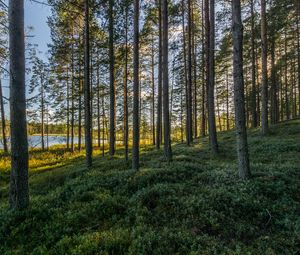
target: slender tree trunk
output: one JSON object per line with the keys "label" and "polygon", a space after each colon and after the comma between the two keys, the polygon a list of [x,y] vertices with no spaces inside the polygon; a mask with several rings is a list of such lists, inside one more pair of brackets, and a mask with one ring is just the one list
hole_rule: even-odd
{"label": "slender tree trunk", "polygon": [[241,5],[240,0],[232,0],[232,10],[233,44],[233,62],[234,90],[235,116],[236,133],[237,143],[238,167],[239,171],[239,175],[242,180],[250,178],[250,171],[248,150],[245,111],[244,89],[243,68],[243,27],[241,17]]}
{"label": "slender tree trunk", "polygon": [[105,151],[105,122],[106,124],[105,117],[105,111],[104,94],[104,87],[103,85],[102,92],[101,106],[102,108],[102,157],[104,157]]}
{"label": "slender tree trunk", "polygon": [[116,117],[115,108],[116,104],[115,95],[115,73],[114,67],[115,63],[114,48],[114,0],[109,0],[109,48],[110,70],[110,131],[109,129],[110,135],[110,140],[109,153],[111,157],[114,156],[115,152],[115,115]]}
{"label": "slender tree trunk", "polygon": [[155,132],[155,70],[154,53],[154,39],[152,34],[152,46],[151,61],[151,65],[152,87],[152,98],[151,113],[152,119],[151,117],[152,127],[152,142],[154,146],[156,141]]}
{"label": "slender tree trunk", "polygon": [[[261,90],[261,84],[259,84],[259,72],[256,72],[256,78],[258,91],[257,89],[257,113],[258,125],[260,125],[261,121],[261,94],[260,96]],[[256,65],[259,66],[259,60],[257,56],[256,59]],[[258,50],[256,49],[255,53],[257,53],[254,55],[258,56]]]}
{"label": "slender tree trunk", "polygon": [[254,128],[258,126],[257,113],[257,105],[256,78],[256,64],[255,45],[255,33],[254,8],[254,0],[250,0],[251,16],[251,67],[252,71],[251,75],[252,83],[251,104],[252,116],[252,127],[254,127]]}
{"label": "slender tree trunk", "polygon": [[41,80],[41,109],[41,143],[42,147],[41,145],[43,151],[45,150],[44,135],[45,131],[44,116],[44,107],[45,109],[44,102],[44,82],[42,77]]}
{"label": "slender tree trunk", "polygon": [[189,103],[188,84],[187,66],[186,47],[186,41],[185,22],[185,0],[182,0],[182,22],[183,40],[183,48],[184,66],[184,80],[185,92],[186,110],[186,140],[188,147],[190,144],[190,133],[189,135],[190,130],[189,126],[191,115],[190,117]]}
{"label": "slender tree trunk", "polygon": [[295,76],[295,62],[296,61],[292,60],[292,64],[290,65],[291,79],[291,91],[290,95],[291,99],[292,115],[293,120],[296,116],[296,109],[297,107],[295,105],[296,100],[297,100],[295,88],[295,81],[296,83]]}
{"label": "slender tree trunk", "polygon": [[[280,82],[280,109],[281,107],[280,116],[282,122],[284,119],[284,107],[283,92],[283,83],[282,78],[281,79]],[[282,77],[283,73],[282,75],[282,68],[280,71],[280,78],[281,76]]]}
{"label": "slender tree trunk", "polygon": [[267,31],[266,10],[266,0],[261,0],[261,30],[262,62],[262,99],[261,97],[262,105],[262,113],[261,117],[262,127],[262,131],[263,135],[264,135],[268,134],[268,130],[269,126],[268,121],[268,79],[267,52]]}
{"label": "slender tree trunk", "polygon": [[49,110],[47,106],[47,121],[46,119],[47,125],[47,130],[46,128],[47,135],[46,133],[47,137],[47,141],[46,139],[47,146],[47,150],[49,150]]}
{"label": "slender tree trunk", "polygon": [[206,88],[205,81],[205,34],[204,29],[205,31],[204,7],[204,0],[202,0],[202,13],[201,11],[202,19],[202,55],[201,53],[202,61],[201,59],[202,65],[202,96],[201,123],[201,128],[200,133],[201,131],[201,137],[205,137],[206,133],[206,112],[205,103],[206,93],[205,86]]}
{"label": "slender tree trunk", "polygon": [[180,110],[180,129],[181,143],[183,143],[183,134],[184,136],[183,131],[183,89],[181,86],[180,93],[180,107],[181,105]]}
{"label": "slender tree trunk", "polygon": [[192,14],[191,1],[193,0],[188,0],[188,44],[187,49],[188,47],[187,58],[187,75],[188,79],[187,88],[187,95],[188,99],[187,102],[188,124],[187,122],[189,141],[192,142],[193,140],[193,132],[192,107],[192,85],[193,81],[192,72]]}
{"label": "slender tree trunk", "polygon": [[92,165],[92,132],[91,128],[92,124],[91,107],[90,82],[90,47],[89,42],[90,44],[89,37],[90,37],[89,32],[89,0],[85,0],[85,23],[84,46],[85,59],[84,72],[84,89],[85,111],[85,137],[86,157],[86,161],[87,167],[91,167]]}
{"label": "slender tree trunk", "polygon": [[248,66],[246,65],[245,69],[244,82],[245,98],[246,114],[246,127],[249,127],[250,119],[249,102],[249,97],[248,90],[249,92],[248,86],[249,82],[248,81]]}
{"label": "slender tree trunk", "polygon": [[[74,66],[74,32],[72,29],[72,34],[71,49],[71,70],[72,74],[71,83],[71,151],[74,152],[74,140],[75,126],[74,128],[75,122],[75,115],[74,94],[75,87],[74,80],[75,73]],[[73,29],[75,28],[71,28]]]}
{"label": "slender tree trunk", "polygon": [[[99,66],[98,66],[96,71],[97,73],[97,138],[99,139],[97,139],[99,150],[101,146],[101,131],[100,114],[101,114],[100,111],[100,81]],[[99,62],[99,59],[98,60]]]}
{"label": "slender tree trunk", "polygon": [[157,113],[156,132],[156,148],[159,149],[161,144],[162,124],[162,30],[161,11],[161,1],[163,0],[158,0],[158,9],[159,37],[159,44],[158,63],[158,94],[157,109]]}
{"label": "slender tree trunk", "polygon": [[207,27],[209,23],[209,32],[208,41],[209,43],[207,47],[209,48],[207,56],[208,56],[208,69],[209,74],[208,85],[208,119],[209,129],[210,145],[213,153],[218,153],[218,148],[216,128],[215,113],[214,93],[215,81],[215,0],[210,0],[210,5],[208,8],[208,3],[206,8],[207,16],[209,15],[210,18],[207,24]]}
{"label": "slender tree trunk", "polygon": [[287,49],[287,32],[285,27],[285,43],[284,50],[285,58],[284,56],[285,70],[284,76],[285,78],[285,103],[286,119],[289,120],[290,118],[289,100],[288,95],[288,66]]}
{"label": "slender tree trunk", "polygon": [[6,122],[5,118],[4,103],[3,98],[2,85],[1,78],[0,80],[0,99],[1,115],[1,120],[2,132],[3,148],[5,153],[8,153],[7,139],[6,136]]}
{"label": "slender tree trunk", "polygon": [[28,170],[28,144],[27,137],[26,114],[25,78],[25,54],[24,31],[24,0],[9,0],[9,25],[10,77],[10,110],[11,132],[11,163],[10,186],[9,204],[12,209],[21,209],[26,208],[29,204]]}
{"label": "slender tree trunk", "polygon": [[277,99],[277,92],[276,75],[275,56],[275,39],[273,36],[271,43],[271,123],[274,124],[278,122],[277,115],[277,108],[278,104]]}
{"label": "slender tree trunk", "polygon": [[170,136],[170,127],[169,104],[169,81],[168,58],[168,2],[167,0],[163,0],[162,9],[162,21],[163,33],[162,31],[163,37],[162,57],[163,87],[163,102],[164,124],[164,149],[165,157],[169,163],[172,159],[171,141]]}
{"label": "slender tree trunk", "polygon": [[81,64],[79,64],[79,96],[79,100],[78,119],[78,150],[81,151],[81,146],[82,130],[82,98],[82,87],[81,70]]}
{"label": "slender tree trunk", "polygon": [[67,76],[66,80],[67,86],[66,90],[67,94],[67,124],[66,122],[67,126],[67,150],[69,150],[70,146],[70,101],[69,103],[70,94],[69,96],[70,92],[69,80],[68,75],[69,77],[68,66],[67,69]]}
{"label": "slender tree trunk", "polygon": [[138,170],[139,168],[139,140],[140,136],[139,127],[139,19],[140,5],[139,0],[134,0],[134,35],[133,48],[134,46],[133,53],[133,137],[132,160],[132,164],[133,170]]}
{"label": "slender tree trunk", "polygon": [[297,31],[297,50],[298,74],[298,96],[299,100],[298,105],[299,109],[298,110],[298,114],[300,117],[300,31],[299,33],[300,29],[299,23],[300,15],[300,5],[298,1],[297,10],[297,21],[296,25]]}
{"label": "slender tree trunk", "polygon": [[226,69],[226,124],[227,130],[230,130],[229,113],[229,80],[228,69]]}
{"label": "slender tree trunk", "polygon": [[126,4],[125,23],[125,61],[124,80],[124,139],[125,155],[125,159],[127,163],[128,161],[128,136],[129,132],[128,127],[128,83],[128,3],[126,0]]}
{"label": "slender tree trunk", "polygon": [[195,140],[198,136],[198,124],[197,117],[198,119],[197,108],[197,104],[198,96],[197,98],[198,93],[197,88],[197,49],[195,41],[195,28],[194,11],[193,13],[194,8],[194,4],[192,2],[191,20],[192,18],[192,50],[193,70],[193,88],[194,86],[193,93],[193,106],[194,110],[193,115],[193,122],[192,122],[194,126],[193,131],[194,129],[193,133]]}
{"label": "slender tree trunk", "polygon": [[216,94],[216,101],[217,111],[218,121],[219,127],[219,131],[222,131],[221,116],[220,112],[219,99],[217,91]]}

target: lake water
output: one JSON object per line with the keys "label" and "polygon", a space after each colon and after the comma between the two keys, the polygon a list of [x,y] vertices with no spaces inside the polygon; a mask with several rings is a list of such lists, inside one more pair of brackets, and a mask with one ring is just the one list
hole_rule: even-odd
{"label": "lake water", "polygon": [[[50,146],[59,145],[66,145],[67,139],[67,137],[65,136],[61,136],[49,135],[48,138],[49,148]],[[41,148],[41,136],[29,136],[28,138],[28,142],[29,148]],[[78,144],[78,137],[74,137],[74,144]],[[47,136],[45,136],[44,139],[45,147],[47,147]],[[3,142],[1,138],[0,141],[0,149],[3,149]],[[84,146],[84,137],[82,137],[81,142]],[[122,141],[116,141],[117,144],[122,144]],[[94,139],[93,143],[97,144],[97,139]],[[103,142],[107,143],[107,139]],[[71,144],[71,139],[69,141]],[[8,141],[9,143],[9,139],[8,137]],[[102,145],[102,140],[101,143]]]}

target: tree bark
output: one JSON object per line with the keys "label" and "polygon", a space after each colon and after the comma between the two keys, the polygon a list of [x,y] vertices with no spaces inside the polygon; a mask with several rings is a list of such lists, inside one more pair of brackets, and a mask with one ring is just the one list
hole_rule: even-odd
{"label": "tree bark", "polygon": [[129,132],[128,127],[128,1],[126,1],[125,20],[125,61],[124,80],[124,139],[125,155],[125,159],[127,163],[128,161],[128,136]]}
{"label": "tree bark", "polygon": [[204,29],[205,31],[204,7],[204,0],[202,0],[202,24],[202,52],[201,56],[202,68],[202,99],[201,104],[202,102],[201,117],[201,127],[200,134],[201,132],[201,137],[205,137],[206,133],[206,108],[205,101],[206,95],[205,72],[205,33]]}
{"label": "tree bark", "polygon": [[285,56],[284,57],[285,71],[284,75],[285,79],[285,107],[286,119],[289,120],[290,118],[290,109],[289,105],[288,88],[288,65],[287,48],[287,32],[285,27],[285,35],[284,52]]}
{"label": "tree bark", "polygon": [[188,0],[188,42],[187,49],[188,47],[187,58],[187,75],[188,79],[187,88],[187,98],[188,96],[187,105],[187,111],[188,115],[187,116],[187,122],[189,143],[193,141],[193,130],[192,109],[192,85],[193,81],[192,72],[192,16],[191,12],[192,12],[191,4],[191,0]]}
{"label": "tree bark", "polygon": [[151,110],[152,134],[152,142],[154,146],[156,141],[155,132],[155,70],[154,53],[154,39],[152,34],[152,42],[151,63],[151,67],[152,85],[152,101]]}
{"label": "tree bark", "polygon": [[261,98],[262,104],[262,110],[261,108],[262,113],[261,117],[262,127],[262,134],[267,136],[269,127],[268,120],[268,76],[267,55],[267,31],[266,10],[266,0],[261,0],[261,35],[262,57],[262,94]]}
{"label": "tree bark", "polygon": [[186,47],[186,41],[185,22],[185,2],[186,1],[182,0],[182,22],[183,40],[183,48],[184,74],[184,82],[185,92],[186,110],[186,140],[188,147],[190,144],[190,136],[189,131],[190,133],[190,129],[189,125],[191,116],[190,117],[189,102],[188,83],[187,66]]}
{"label": "tree bark", "polygon": [[[75,90],[74,78],[75,74],[74,65],[74,31],[72,30],[72,35],[71,40],[72,38],[71,45],[71,71],[72,75],[71,86],[71,151],[74,152],[74,144],[75,122],[75,109],[74,100],[75,94],[74,90]],[[71,28],[73,29],[75,28]]]}
{"label": "tree bark", "polygon": [[245,111],[244,87],[243,68],[243,27],[241,17],[241,5],[240,0],[232,0],[232,19],[233,41],[233,65],[234,87],[235,118],[236,131],[237,147],[238,163],[239,175],[242,180],[250,178],[250,173],[249,160],[247,138]]}
{"label": "tree bark", "polygon": [[66,140],[67,146],[67,150],[69,150],[70,146],[70,104],[69,100],[70,96],[69,93],[70,95],[69,77],[67,76],[69,76],[68,67],[67,68],[67,74],[66,81],[67,89],[66,87],[67,92],[66,90],[67,104],[67,124],[66,122],[67,128],[67,142]]}
{"label": "tree bark", "polygon": [[79,100],[78,105],[79,103],[78,116],[78,150],[81,151],[81,146],[82,128],[82,96],[82,87],[81,70],[81,64],[79,64]]}
{"label": "tree bark", "polygon": [[254,12],[254,0],[251,0],[250,2],[251,14],[251,68],[252,74],[251,72],[252,84],[251,102],[252,118],[252,127],[254,127],[254,128],[258,126],[257,113],[257,105],[256,78],[256,64],[255,45],[255,31]]}
{"label": "tree bark", "polygon": [[230,130],[229,114],[229,78],[228,69],[226,69],[226,123],[227,131]]}
{"label": "tree bark", "polygon": [[3,98],[2,85],[1,78],[0,80],[0,99],[1,115],[1,120],[2,132],[3,148],[5,153],[8,153],[7,139],[6,136],[6,122],[5,118],[4,103]]}
{"label": "tree bark", "polygon": [[26,208],[29,204],[28,170],[28,144],[27,137],[26,114],[25,78],[25,54],[24,31],[24,0],[9,0],[9,30],[10,74],[10,110],[11,132],[11,163],[10,186],[9,204],[12,209],[21,209]]}
{"label": "tree bark", "polygon": [[208,116],[209,132],[210,144],[212,151],[214,154],[218,153],[218,148],[216,128],[215,111],[214,93],[215,81],[215,0],[210,0],[210,7],[207,2],[206,12],[207,12],[206,16],[210,16],[206,18],[207,20],[210,17],[208,24],[206,25],[209,26],[209,33],[208,37],[207,42],[209,42],[207,46],[209,48],[207,56],[208,58],[208,69],[209,75],[207,93],[208,91]]}
{"label": "tree bark", "polygon": [[134,46],[133,53],[133,137],[132,160],[132,166],[133,170],[138,170],[139,168],[139,140],[140,136],[139,129],[139,14],[140,10],[139,7],[140,5],[139,0],[134,0],[134,35],[133,48]]}
{"label": "tree bark", "polygon": [[169,79],[168,56],[168,2],[167,0],[163,0],[162,9],[162,21],[163,33],[162,54],[162,62],[163,84],[163,102],[164,124],[164,152],[166,159],[168,162],[172,161],[171,139],[170,138],[170,126],[169,103]]}
{"label": "tree bark", "polygon": [[300,5],[298,1],[297,10],[297,20],[296,24],[297,34],[297,53],[298,69],[298,94],[299,100],[298,105],[299,109],[298,110],[298,114],[300,117],[300,31],[299,33],[300,28],[299,24],[300,14]]}
{"label": "tree bark", "polygon": [[41,84],[41,145],[43,152],[45,149],[44,135],[45,131],[44,116],[45,105],[44,107],[44,81],[42,76],[44,75],[42,73],[41,75],[41,82],[40,80]]}
{"label": "tree bark", "polygon": [[89,32],[89,0],[85,0],[85,22],[84,45],[85,62],[84,69],[84,90],[85,112],[85,137],[86,157],[86,161],[87,167],[91,167],[92,165],[92,132],[91,128],[92,124],[91,107],[90,82],[90,47],[89,42],[90,44],[89,37],[90,37]]}
{"label": "tree bark", "polygon": [[[96,69],[97,77],[97,137],[98,147],[100,150],[101,144],[101,129],[100,114],[100,81],[99,66],[97,66],[97,71]],[[98,61],[99,63],[99,58]]]}
{"label": "tree bark", "polygon": [[110,135],[110,140],[109,153],[111,157],[114,156],[115,152],[115,119],[116,115],[115,110],[116,103],[115,94],[115,73],[114,67],[115,63],[114,48],[114,0],[109,0],[109,48],[110,70],[110,131],[109,129]]}
{"label": "tree bark", "polygon": [[158,0],[158,15],[159,43],[158,62],[158,94],[157,109],[157,113],[156,132],[156,148],[160,150],[162,131],[162,127],[161,129],[162,123],[162,30],[161,11],[161,1],[163,0]]}

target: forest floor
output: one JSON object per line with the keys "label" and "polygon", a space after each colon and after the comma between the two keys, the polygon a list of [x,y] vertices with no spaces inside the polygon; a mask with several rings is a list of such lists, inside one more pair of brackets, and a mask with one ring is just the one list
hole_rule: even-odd
{"label": "forest floor", "polygon": [[219,133],[220,155],[213,157],[209,151],[207,139],[198,140],[190,147],[178,144],[173,146],[174,160],[169,166],[163,159],[162,152],[150,147],[143,148],[141,158],[141,170],[135,173],[123,160],[122,150],[118,150],[116,157],[111,159],[96,154],[93,168],[86,170],[83,153],[70,154],[61,149],[52,149],[48,152],[34,151],[31,156],[30,184],[31,204],[30,208],[21,212],[8,211],[7,200],[9,175],[7,158],[3,156],[0,162],[0,254],[165,254],[300,254],[300,121],[296,120],[279,124],[271,128],[271,135],[262,138],[258,129],[249,131],[249,143],[253,176],[250,181],[242,182],[237,177],[235,138],[234,131]]}

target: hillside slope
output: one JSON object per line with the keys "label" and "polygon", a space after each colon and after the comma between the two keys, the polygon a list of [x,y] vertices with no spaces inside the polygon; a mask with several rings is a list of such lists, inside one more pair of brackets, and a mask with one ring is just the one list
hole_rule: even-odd
{"label": "hillside slope", "polygon": [[8,176],[6,172],[1,172],[2,178],[0,196],[0,254],[7,254],[300,254],[300,120],[280,124],[274,127],[270,136],[262,137],[257,129],[250,131],[249,138],[253,179],[244,183],[238,180],[235,158],[236,154],[234,132],[224,132],[219,135],[221,154],[217,157],[211,157],[206,139],[198,141],[191,147],[180,145],[173,145],[174,161],[169,165],[163,161],[162,152],[149,147],[143,150],[141,158],[142,166],[140,172],[133,172],[124,162],[121,149],[113,160],[96,155],[93,169],[86,170],[82,156],[69,160],[66,166],[54,167],[32,172],[30,178],[31,208],[23,212],[15,213],[7,209]]}

